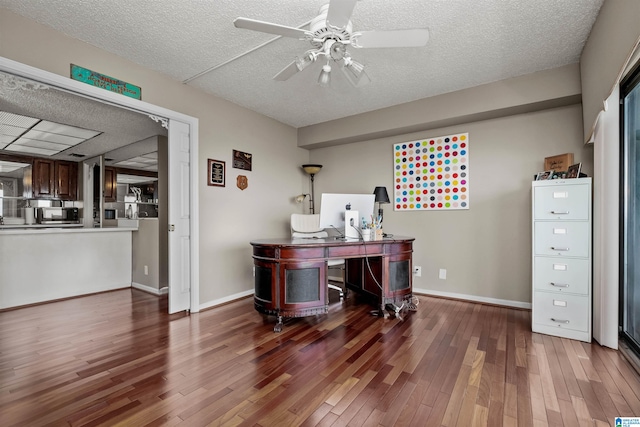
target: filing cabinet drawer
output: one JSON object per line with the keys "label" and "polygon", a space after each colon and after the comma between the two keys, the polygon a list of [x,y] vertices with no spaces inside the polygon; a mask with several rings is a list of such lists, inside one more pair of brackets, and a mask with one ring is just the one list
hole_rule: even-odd
{"label": "filing cabinet drawer", "polygon": [[588,259],[538,257],[534,257],[534,289],[562,293],[582,294],[586,296],[589,292],[590,282],[590,267]]}
{"label": "filing cabinet drawer", "polygon": [[579,257],[587,258],[590,254],[590,222],[542,222],[535,222],[534,229],[534,245],[535,255]]}
{"label": "filing cabinet drawer", "polygon": [[534,324],[545,326],[551,326],[560,330],[564,329],[578,331],[589,331],[590,317],[589,296],[561,294],[536,291],[534,294],[534,300],[533,304],[534,308],[532,315]]}
{"label": "filing cabinet drawer", "polygon": [[535,202],[534,211],[534,220],[590,220],[590,206],[591,188],[589,184],[582,185],[558,185],[539,187],[534,187],[534,198]]}

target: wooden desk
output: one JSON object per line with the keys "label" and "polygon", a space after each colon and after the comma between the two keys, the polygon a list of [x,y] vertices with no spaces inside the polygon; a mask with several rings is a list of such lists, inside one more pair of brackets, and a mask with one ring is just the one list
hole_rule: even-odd
{"label": "wooden desk", "polygon": [[252,241],[255,272],[255,289],[254,304],[257,311],[278,317],[274,332],[281,331],[283,317],[300,317],[328,313],[327,261],[331,259],[345,259],[345,284],[348,289],[370,296],[383,311],[387,303],[400,304],[405,303],[410,304],[412,296],[412,245],[415,238],[407,237],[394,237],[376,241],[338,240],[332,238],[322,239],[272,239]]}

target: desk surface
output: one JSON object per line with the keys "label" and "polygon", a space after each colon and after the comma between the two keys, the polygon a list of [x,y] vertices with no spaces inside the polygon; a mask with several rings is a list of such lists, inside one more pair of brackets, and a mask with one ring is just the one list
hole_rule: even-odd
{"label": "desk surface", "polygon": [[416,238],[404,236],[394,236],[392,237],[386,237],[381,240],[364,241],[357,239],[351,239],[335,238],[331,237],[327,238],[282,238],[262,239],[251,241],[250,244],[254,246],[271,246],[290,247],[288,246],[302,247],[309,246],[314,247],[325,246],[360,245],[364,244],[369,245],[384,243],[405,242],[414,241]]}

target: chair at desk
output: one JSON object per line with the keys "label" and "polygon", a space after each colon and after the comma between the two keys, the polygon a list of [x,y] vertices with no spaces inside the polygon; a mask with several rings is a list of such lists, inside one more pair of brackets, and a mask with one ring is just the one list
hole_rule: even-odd
{"label": "chair at desk", "polygon": [[[293,238],[324,238],[328,237],[328,233],[319,227],[320,219],[318,214],[295,214],[291,214],[291,234]],[[335,267],[340,266],[342,282],[344,283],[344,272],[343,274],[344,259],[337,259],[333,260],[328,260],[328,267]],[[344,292],[343,288],[328,282],[327,285],[330,289],[334,289],[340,293],[340,299],[344,299]]]}

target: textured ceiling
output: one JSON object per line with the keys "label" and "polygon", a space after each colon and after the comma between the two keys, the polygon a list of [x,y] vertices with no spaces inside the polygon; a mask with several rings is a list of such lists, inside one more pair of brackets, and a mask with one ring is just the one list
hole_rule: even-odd
{"label": "textured ceiling", "polygon": [[[474,86],[577,62],[603,0],[364,0],[357,3],[351,19],[354,31],[429,28],[430,39],[426,47],[389,49],[349,49],[353,59],[364,64],[372,82],[360,88],[352,87],[341,73],[333,73],[331,88],[316,85],[320,64],[316,63],[284,82],[271,80],[274,75],[309,48],[309,42],[282,38],[228,63],[232,59],[271,39],[272,35],[234,28],[233,21],[238,16],[297,27],[312,19],[327,0],[112,0],[108,1],[64,0],[0,0],[0,6],[49,26],[64,33],[215,95],[293,126],[301,127]],[[192,80],[195,76],[218,65],[214,70]]]}
{"label": "textured ceiling", "polygon": [[[6,74],[0,72],[0,111],[8,112],[68,125],[98,131],[99,135],[51,157],[52,159],[79,161],[83,159],[71,155],[76,154],[89,158],[106,153],[110,153],[109,157],[115,162],[157,151],[155,145],[149,145],[148,139],[160,135],[167,135],[166,129],[145,115],[51,88],[36,89],[32,84],[23,89],[11,89],[12,85]],[[128,149],[121,149],[125,145]],[[8,154],[17,154],[7,151]]]}

